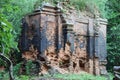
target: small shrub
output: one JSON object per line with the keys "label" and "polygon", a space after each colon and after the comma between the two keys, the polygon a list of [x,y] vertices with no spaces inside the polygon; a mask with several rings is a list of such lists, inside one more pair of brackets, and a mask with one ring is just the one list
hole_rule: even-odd
{"label": "small shrub", "polygon": [[19,71],[20,73],[21,63],[19,63],[15,65],[13,69],[13,72],[15,75],[19,75],[20,74]]}
{"label": "small shrub", "polygon": [[27,60],[26,69],[26,74],[29,75],[30,75],[31,69],[33,64],[31,60],[29,60],[28,62]]}

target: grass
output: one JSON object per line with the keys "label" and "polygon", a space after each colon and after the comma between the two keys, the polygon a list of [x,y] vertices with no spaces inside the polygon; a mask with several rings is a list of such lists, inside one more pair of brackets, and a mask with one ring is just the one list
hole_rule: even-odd
{"label": "grass", "polygon": [[59,75],[61,74],[57,75],[59,74],[55,75],[56,78],[63,78],[64,76],[64,79],[74,80],[72,79],[76,80],[74,79],[79,80],[98,80],[96,79],[101,80],[106,80],[106,78],[104,77],[99,76],[95,76],[88,74],[71,74]]}
{"label": "grass", "polygon": [[[85,73],[81,73],[79,74],[55,74],[51,77],[50,75],[45,75],[42,77],[40,76],[39,78],[53,78],[57,79],[70,80],[113,80],[113,76],[114,75],[110,74],[109,73],[109,79],[107,79],[108,77],[102,76],[95,76],[91,74]],[[34,80],[34,79],[33,78],[33,80]]]}
{"label": "grass", "polygon": [[[44,80],[47,79],[48,80],[49,78],[55,78],[55,80],[61,79],[64,80],[113,80],[113,74],[111,73],[109,73],[109,79],[106,78],[108,77],[102,76],[94,76],[94,75],[83,72],[79,74],[55,74],[51,77],[51,75],[37,76],[31,76],[23,75],[15,76],[15,80],[37,80],[38,78],[38,80],[42,78],[44,78]],[[8,73],[5,73],[4,76],[2,76],[0,80],[9,80],[9,76]]]}

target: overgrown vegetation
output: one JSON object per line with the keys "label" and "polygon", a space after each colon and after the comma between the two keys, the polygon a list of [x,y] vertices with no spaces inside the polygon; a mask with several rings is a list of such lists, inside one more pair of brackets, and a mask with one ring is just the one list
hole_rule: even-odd
{"label": "overgrown vegetation", "polygon": [[[37,77],[39,76],[36,77],[35,75],[34,77],[32,76],[23,75],[17,76],[14,78],[17,80],[32,80],[41,79],[45,79],[46,80],[51,78],[52,79],[57,79],[55,80],[59,79],[70,80],[107,80],[108,78],[109,77],[101,76],[96,76],[86,73],[81,73],[79,74],[56,74],[52,76],[50,75],[44,75],[43,77],[41,76]],[[6,80],[10,79],[6,76],[8,76],[7,72],[6,75],[5,73],[1,79],[1,80],[4,79],[2,80]],[[109,80],[112,80],[113,77],[114,76],[110,74],[110,76]],[[4,77],[4,75],[5,75],[5,76]]]}
{"label": "overgrown vegetation", "polygon": [[[82,72],[79,74],[63,74],[65,75],[61,74],[55,74],[53,77],[55,78],[69,80],[106,80],[107,78],[108,77],[100,76],[96,76],[86,73]],[[43,77],[50,77],[50,75],[46,75]]]}
{"label": "overgrown vegetation", "polygon": [[19,1],[15,0],[9,0],[11,1],[7,0],[9,1],[6,0],[4,1],[1,2],[2,5],[3,3],[2,8],[0,8],[1,9],[1,13],[2,13],[6,16],[4,16],[10,23],[11,21],[12,26],[13,26],[16,33],[16,35],[17,37],[19,33],[20,35],[20,31],[21,27],[20,29],[21,24],[21,20],[23,17],[25,15],[33,11],[34,7],[34,5],[37,0],[23,0]]}
{"label": "overgrown vegetation", "polygon": [[[0,66],[7,66],[8,68],[8,64],[5,63],[10,63],[6,61],[9,61],[8,58],[6,58],[9,57],[10,56],[9,52],[11,51],[12,53],[13,49],[17,49],[17,41],[16,43],[15,38],[14,34],[15,36],[13,28],[9,22],[4,18],[2,14],[0,14],[0,62]],[[3,55],[5,55],[3,56],[1,56],[1,53]],[[6,56],[8,56],[7,57],[3,57]],[[6,60],[1,60],[4,59]]]}
{"label": "overgrown vegetation", "polygon": [[108,65],[107,66],[108,70],[112,71],[113,67],[113,66],[117,65],[115,66],[120,66],[120,57],[119,59],[120,55],[120,4],[119,6],[120,2],[119,0],[108,0],[107,4],[107,8],[106,8],[108,13],[108,17],[107,15],[108,21],[108,27],[107,32],[108,30],[107,37],[108,51]]}
{"label": "overgrown vegetation", "polygon": [[[0,66],[4,66],[6,68],[10,68],[8,69],[6,69],[6,73],[7,71],[8,70],[9,70],[9,74],[11,74],[10,76],[10,80],[13,80],[12,69],[12,65],[11,61],[6,57],[13,58],[11,59],[15,60],[13,56],[15,54],[10,54],[17,50],[18,53],[18,51],[17,44],[19,35],[20,33],[20,31],[21,27],[20,29],[21,20],[24,14],[25,15],[27,13],[32,11],[33,10],[34,2],[36,0],[31,0],[31,2],[26,0],[19,1],[13,0],[3,0],[5,1],[0,1],[0,59],[1,57],[0,62]],[[8,79],[4,79],[2,80],[6,80]],[[29,4],[31,5],[26,5]],[[33,7],[32,5],[33,3]],[[27,8],[24,8],[25,7]],[[3,55],[5,56],[2,56]]]}
{"label": "overgrown vegetation", "polygon": [[0,15],[0,43],[1,41],[0,46],[0,52],[5,53],[7,53],[5,54],[9,56],[9,54],[7,54],[11,51],[9,50],[16,48],[17,50],[17,43],[15,41],[15,35],[14,37],[15,33],[14,30],[11,24],[3,17],[5,15]]}
{"label": "overgrown vegetation", "polygon": [[[34,5],[37,0],[28,0],[30,1],[26,0],[17,1],[15,0],[3,0],[5,1],[0,1],[0,14],[1,12],[0,17],[0,52],[5,53],[5,55],[8,55],[6,56],[11,57],[11,54],[13,58],[13,55],[17,56],[20,54],[15,54],[18,53],[17,43],[18,41],[21,29],[21,20],[23,17],[25,15],[31,12],[32,10],[33,12],[34,6]],[[17,52],[14,54],[12,54],[15,50]],[[27,5],[28,4],[30,5]]]}
{"label": "overgrown vegetation", "polygon": [[[91,14],[96,14],[96,10],[97,11],[100,13],[100,17],[105,18],[106,18],[106,16],[105,5],[107,0],[69,0],[67,4],[63,4],[68,7],[72,6],[76,8],[78,10],[82,10],[80,11],[88,10],[86,11],[93,13]],[[52,4],[52,5],[56,5],[57,2],[65,2],[68,0],[44,0],[45,3],[46,2],[48,2]],[[41,5],[41,4],[43,1],[42,0],[38,0],[35,5],[35,9],[36,8],[40,5]]]}

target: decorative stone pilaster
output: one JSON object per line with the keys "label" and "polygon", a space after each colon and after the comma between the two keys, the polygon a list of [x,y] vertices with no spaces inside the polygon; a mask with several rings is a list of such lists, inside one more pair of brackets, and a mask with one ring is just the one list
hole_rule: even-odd
{"label": "decorative stone pilaster", "polygon": [[63,27],[64,39],[64,46],[66,43],[70,43],[70,48],[73,53],[74,49],[74,36],[73,27],[73,23],[69,23],[65,22],[67,23],[63,23]]}
{"label": "decorative stone pilaster", "polygon": [[[94,34],[95,38],[94,39],[95,43],[94,47],[95,45],[94,49],[95,47],[94,52],[94,58],[99,60],[95,61],[97,60],[94,60],[95,66],[95,74],[97,75],[101,75],[99,74],[103,75],[107,74],[106,67],[105,67],[107,63],[106,59],[107,55],[106,46],[106,30],[107,20],[105,19],[98,18],[94,20],[94,29],[95,33]],[[100,66],[95,65],[97,64]]]}

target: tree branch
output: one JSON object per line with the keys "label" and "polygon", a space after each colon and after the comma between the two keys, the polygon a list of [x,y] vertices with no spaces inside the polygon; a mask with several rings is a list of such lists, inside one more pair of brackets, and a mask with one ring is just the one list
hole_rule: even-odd
{"label": "tree branch", "polygon": [[9,71],[10,80],[14,80],[13,71],[13,66],[11,60],[1,53],[0,54],[0,58],[7,62]]}

